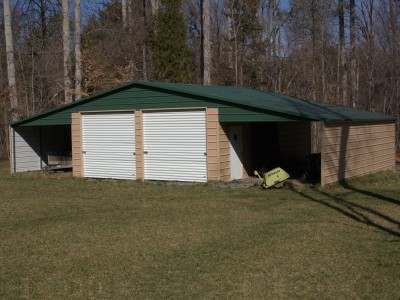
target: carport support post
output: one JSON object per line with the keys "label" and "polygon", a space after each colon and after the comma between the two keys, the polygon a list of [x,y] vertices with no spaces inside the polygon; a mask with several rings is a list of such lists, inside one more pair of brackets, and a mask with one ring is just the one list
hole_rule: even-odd
{"label": "carport support post", "polygon": [[9,149],[10,167],[10,172],[13,176],[16,172],[16,168],[15,155],[15,131],[10,125],[9,127]]}
{"label": "carport support post", "polygon": [[321,155],[320,168],[320,178],[321,186],[324,186],[325,184],[324,176],[325,160],[325,122],[322,122],[320,138]]}

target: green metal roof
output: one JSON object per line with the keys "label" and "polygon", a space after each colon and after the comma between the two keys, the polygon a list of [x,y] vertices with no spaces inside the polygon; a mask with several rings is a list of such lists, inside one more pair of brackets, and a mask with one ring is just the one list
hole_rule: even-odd
{"label": "green metal roof", "polygon": [[164,83],[154,82],[142,82],[138,81],[137,84],[141,84],[152,87],[204,97],[260,109],[277,112],[314,121],[324,121],[328,122],[343,121],[390,121],[395,119],[391,116],[354,109],[342,106],[322,103],[313,101],[305,100],[294,97],[277,94],[270,92],[265,92],[249,88],[199,85],[189,84]]}
{"label": "green metal roof", "polygon": [[264,92],[254,89],[235,87],[213,86],[156,82],[138,81],[133,82],[129,82],[82,99],[30,117],[19,121],[13,122],[11,126],[23,125],[35,120],[54,114],[67,109],[74,108],[85,103],[91,102],[108,95],[115,94],[126,89],[135,87],[152,90],[158,90],[166,93],[183,94],[187,96],[194,96],[202,98],[206,101],[220,102],[226,105],[230,105],[264,110],[266,114],[273,112],[304,120],[315,121],[335,122],[346,121],[391,121],[395,118],[386,115],[353,109],[341,106],[322,103],[300,99],[293,97],[281,95],[269,92]]}

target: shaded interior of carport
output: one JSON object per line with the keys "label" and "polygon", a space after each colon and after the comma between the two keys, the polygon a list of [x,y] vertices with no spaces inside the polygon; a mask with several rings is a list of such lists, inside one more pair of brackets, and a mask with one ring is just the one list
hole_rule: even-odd
{"label": "shaded interior of carport", "polygon": [[55,125],[51,126],[22,126],[10,131],[10,145],[12,148],[10,152],[13,155],[12,160],[13,164],[11,166],[13,173],[18,172],[42,170],[47,168],[52,165],[71,165],[70,156],[71,158],[71,127],[68,125]]}
{"label": "shaded interior of carport", "polygon": [[[236,137],[231,133],[230,129],[238,126],[242,128],[243,132],[243,149],[231,149],[239,152],[242,150],[241,160],[243,165],[243,178],[253,176],[255,170],[265,172],[277,167],[283,167],[294,178],[301,178],[304,173],[307,169],[307,161],[311,154],[311,122],[303,121],[304,122],[297,121],[295,122],[259,122],[237,123],[221,123],[221,126],[230,140],[230,145],[234,144],[232,140]],[[314,176],[313,181],[319,181],[319,178]]]}

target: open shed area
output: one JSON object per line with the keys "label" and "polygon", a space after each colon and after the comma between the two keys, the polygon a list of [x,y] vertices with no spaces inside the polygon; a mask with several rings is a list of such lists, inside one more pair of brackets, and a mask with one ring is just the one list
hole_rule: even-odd
{"label": "open shed area", "polygon": [[[395,133],[394,118],[384,115],[244,88],[149,82],[131,82],[55,109],[13,123],[10,127],[10,165],[11,173],[56,168],[71,168],[75,177],[185,181],[202,182],[218,180],[225,181],[240,179],[252,176],[254,170],[266,171],[277,166],[285,167],[293,177],[302,177],[312,173],[322,185],[343,179],[380,170],[393,169],[395,164]],[[311,122],[319,122],[321,130],[319,137],[321,150],[313,154],[311,147]]]}

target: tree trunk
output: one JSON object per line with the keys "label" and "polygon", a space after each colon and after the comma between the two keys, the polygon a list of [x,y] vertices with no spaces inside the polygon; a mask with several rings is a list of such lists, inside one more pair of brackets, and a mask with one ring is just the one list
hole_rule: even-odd
{"label": "tree trunk", "polygon": [[41,21],[42,39],[42,49],[45,49],[46,47],[47,26],[46,23],[46,11],[45,2],[44,0],[40,0],[40,17]]}
{"label": "tree trunk", "polygon": [[152,0],[150,1],[151,7],[151,9],[153,17],[156,16],[160,7],[160,0]]}
{"label": "tree trunk", "polygon": [[356,91],[356,67],[355,46],[355,34],[356,36],[355,27],[355,0],[350,0],[350,73],[350,77],[349,84],[350,82],[349,92],[351,104],[354,109],[357,105],[356,96],[355,97]]}
{"label": "tree trunk", "polygon": [[338,84],[340,91],[341,89],[342,104],[347,107],[347,70],[345,52],[345,33],[344,10],[344,5],[343,0],[339,0],[339,65],[338,80],[341,80]]}
{"label": "tree trunk", "polygon": [[233,11],[232,13],[233,9],[230,7],[226,9],[228,10],[227,17],[227,26],[226,26],[228,42],[228,68],[232,70],[233,68],[233,49],[232,45],[233,37],[233,16],[232,18]]}
{"label": "tree trunk", "polygon": [[211,85],[211,56],[210,33],[210,0],[201,0],[202,8],[202,63],[201,61],[202,69],[202,77],[204,85]]}
{"label": "tree trunk", "polygon": [[397,31],[396,12],[396,5],[395,0],[390,0],[390,12],[391,32],[391,36],[392,42],[391,40],[392,49],[392,53],[395,58],[397,54],[397,46],[398,48],[397,41]]}
{"label": "tree trunk", "polygon": [[7,63],[7,67],[8,81],[10,97],[10,103],[11,115],[12,121],[16,121],[19,117],[18,110],[18,103],[16,87],[16,81],[14,59],[13,41],[12,34],[11,21],[10,0],[4,0],[3,3],[4,16],[5,38],[6,49]]}
{"label": "tree trunk", "polygon": [[132,0],[128,0],[127,5],[127,15],[126,26],[128,27],[128,31],[130,32],[132,31],[133,23],[133,15],[132,17],[133,12],[132,5],[133,5]]}
{"label": "tree trunk", "polygon": [[70,36],[69,5],[69,0],[62,0],[63,23],[63,53],[64,75],[64,86],[65,102],[68,103],[72,102],[71,87],[71,81],[69,76],[70,66]]}
{"label": "tree trunk", "polygon": [[317,32],[316,6],[315,0],[311,0],[311,12],[312,32],[312,83],[312,96],[313,100],[317,100],[316,81],[316,50],[317,44],[316,46],[317,40],[317,36],[316,38]]}
{"label": "tree trunk", "polygon": [[127,29],[127,4],[126,0],[122,0],[121,6],[122,8],[122,22],[124,30],[126,27]]}
{"label": "tree trunk", "polygon": [[272,29],[271,31],[272,25],[272,2],[273,2],[272,0],[268,2],[268,7],[267,5],[268,11],[267,11],[266,30],[266,39],[267,43],[266,47],[267,53],[266,52],[267,58],[269,61],[271,58],[271,35]]}
{"label": "tree trunk", "polygon": [[81,88],[82,80],[82,74],[81,67],[82,63],[81,52],[81,15],[80,0],[74,0],[75,8],[75,100],[79,100],[81,98],[82,94]]}
{"label": "tree trunk", "polygon": [[[147,49],[148,47],[147,42],[148,40],[146,34],[145,35],[143,39],[142,52],[142,60],[143,76],[143,80],[147,80],[148,79],[147,72]],[[146,1],[148,0],[144,0],[142,1],[143,19],[143,24],[145,32],[147,32],[147,22],[146,5]]]}

